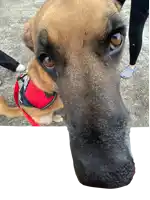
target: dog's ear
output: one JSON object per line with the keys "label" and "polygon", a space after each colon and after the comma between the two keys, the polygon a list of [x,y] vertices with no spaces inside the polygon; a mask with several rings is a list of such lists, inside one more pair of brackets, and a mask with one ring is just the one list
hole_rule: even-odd
{"label": "dog's ear", "polygon": [[32,51],[34,51],[34,44],[32,36],[32,26],[33,20],[32,17],[29,21],[24,24],[24,30],[22,38],[26,46],[27,47]]}
{"label": "dog's ear", "polygon": [[44,30],[41,30],[38,36],[38,39],[39,45],[46,46],[44,47],[48,46],[49,41],[48,40],[48,33],[46,29],[42,29]]}
{"label": "dog's ear", "polygon": [[35,51],[36,57],[39,62],[41,65],[46,67],[47,68],[52,68],[54,65],[54,61],[56,62],[59,57],[58,53],[56,51],[55,47],[52,43],[52,42],[49,41],[49,38],[47,30],[43,29],[44,30],[41,30],[37,38],[36,48]]}

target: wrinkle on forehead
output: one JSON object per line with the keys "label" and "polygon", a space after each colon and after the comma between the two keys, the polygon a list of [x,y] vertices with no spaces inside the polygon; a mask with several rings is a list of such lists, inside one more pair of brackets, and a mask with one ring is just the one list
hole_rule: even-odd
{"label": "wrinkle on forehead", "polygon": [[103,35],[105,30],[109,14],[116,12],[115,7],[111,0],[57,0],[53,1],[51,0],[47,6],[42,8],[38,15],[37,20],[40,19],[39,24],[39,29],[46,28],[49,34],[49,38],[55,43],[60,45],[61,44],[66,46],[70,45],[74,46],[79,45],[80,47],[83,45],[83,41],[88,40],[98,34]]}

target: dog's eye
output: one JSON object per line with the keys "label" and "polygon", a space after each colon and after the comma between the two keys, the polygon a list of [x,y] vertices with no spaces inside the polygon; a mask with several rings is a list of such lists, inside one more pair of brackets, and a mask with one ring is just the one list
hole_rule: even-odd
{"label": "dog's eye", "polygon": [[111,56],[115,55],[114,56],[121,51],[124,43],[125,38],[124,34],[121,33],[121,31],[116,31],[114,32],[113,30],[113,33],[111,33],[105,36],[103,39],[99,40],[98,41],[98,47],[96,51],[96,54],[101,55],[105,54],[105,57]]}
{"label": "dog's eye", "polygon": [[51,58],[47,56],[47,58],[46,56],[43,60],[43,63],[44,67],[49,68],[50,68],[54,67],[54,63]]}
{"label": "dog's eye", "polygon": [[50,68],[54,68],[54,62],[50,56],[44,53],[40,55],[37,59],[40,65],[44,67],[45,68],[49,69]]}
{"label": "dog's eye", "polygon": [[123,37],[121,33],[116,33],[112,35],[110,39],[110,43],[109,46],[110,53],[114,51],[119,50],[122,45],[123,39]]}

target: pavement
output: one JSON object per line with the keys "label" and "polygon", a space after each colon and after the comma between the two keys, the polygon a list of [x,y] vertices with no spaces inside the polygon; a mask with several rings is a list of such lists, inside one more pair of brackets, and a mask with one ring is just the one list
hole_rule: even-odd
{"label": "pavement", "polygon": [[[29,60],[33,55],[25,46],[22,41],[21,37],[23,29],[24,22],[34,15],[38,9],[42,4],[45,0],[6,0],[0,0],[0,49],[2,50],[26,66]],[[138,69],[135,74],[131,79],[127,80],[121,80],[121,93],[126,106],[130,112],[131,118],[131,123],[132,127],[149,127],[149,18],[145,25],[143,36],[143,43],[142,50],[139,57],[137,64]],[[0,68],[0,79],[4,83],[0,87],[0,95],[3,95],[9,103],[10,105],[14,106],[13,95],[13,88],[16,78],[17,73],[13,73],[1,67]],[[0,116],[0,126],[27,126],[29,125],[25,119],[23,118],[7,119],[6,117]],[[119,68],[119,72],[123,70],[126,65],[127,67],[129,60],[129,42],[127,38],[122,60]],[[130,10],[130,0],[127,0],[122,11],[122,15],[125,22],[128,25]]]}

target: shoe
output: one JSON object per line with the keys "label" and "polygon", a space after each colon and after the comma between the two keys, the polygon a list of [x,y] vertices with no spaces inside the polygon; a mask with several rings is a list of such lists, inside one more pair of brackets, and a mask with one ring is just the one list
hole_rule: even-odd
{"label": "shoe", "polygon": [[20,63],[16,69],[16,72],[22,72],[26,70],[26,67],[23,65],[21,64]]}
{"label": "shoe", "polygon": [[122,71],[120,75],[121,77],[122,78],[127,79],[132,77],[134,72],[138,69],[136,67],[133,69],[129,66],[127,67]]}

